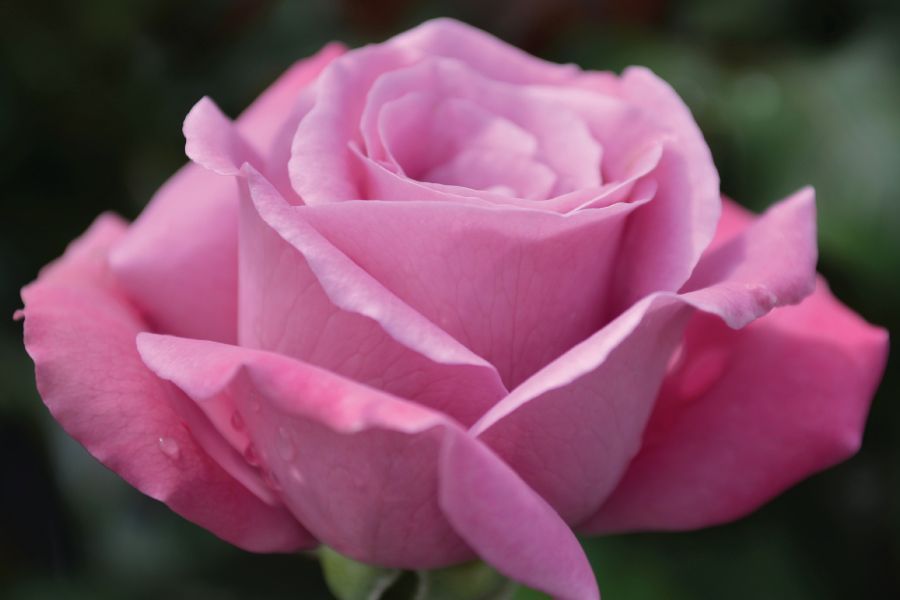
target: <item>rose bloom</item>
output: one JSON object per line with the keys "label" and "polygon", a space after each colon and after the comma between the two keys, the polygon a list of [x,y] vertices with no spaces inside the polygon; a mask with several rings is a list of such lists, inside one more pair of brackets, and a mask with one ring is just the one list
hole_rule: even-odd
{"label": "rose bloom", "polygon": [[190,162],[164,185],[134,224],[104,214],[24,291],[25,346],[35,363],[38,389],[53,415],[92,455],[143,492],[242,549],[283,553],[325,544],[359,561],[387,567],[430,569],[480,557],[507,576],[563,599],[598,598],[597,584],[575,534],[693,529],[741,517],[798,480],[857,451],[868,407],[884,366],[888,337],[836,301],[816,272],[814,193],[807,187],[757,217],[722,198],[710,152],[688,110],[672,89],[645,68],[629,68],[620,76],[543,62],[461,23],[437,19],[380,44],[349,51],[336,44],[293,66],[233,123],[207,98],[194,106],[183,125]]}

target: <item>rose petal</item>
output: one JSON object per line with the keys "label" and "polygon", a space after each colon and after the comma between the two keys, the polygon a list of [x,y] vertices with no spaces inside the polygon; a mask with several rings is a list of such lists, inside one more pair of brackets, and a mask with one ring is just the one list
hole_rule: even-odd
{"label": "rose petal", "polygon": [[[727,521],[746,514],[804,476],[825,468],[853,454],[857,448],[869,402],[883,370],[887,347],[887,332],[864,322],[835,299],[820,278],[815,292],[796,307],[779,309],[739,331],[729,329],[716,319],[701,314],[693,318],[678,360],[667,376],[645,435],[644,447],[609,500],[583,527],[584,531],[603,532],[643,529],[689,529]],[[716,236],[707,253],[710,257],[741,235],[755,219],[751,212],[726,199]],[[790,258],[775,249],[775,261]]]}
{"label": "rose petal", "polygon": [[368,94],[375,81],[386,73],[411,66],[427,57],[443,57],[467,65],[488,79],[510,83],[547,83],[574,80],[579,70],[572,65],[556,65],[536,59],[476,29],[448,19],[437,19],[423,24],[382,44],[358,49],[335,61],[320,78],[316,103],[297,128],[289,168],[293,188],[307,205],[361,198],[364,173],[354,159],[350,146],[365,147],[359,128]]}
{"label": "rose petal", "polygon": [[107,267],[107,252],[125,235],[126,224],[114,216],[103,216],[68,249],[64,257],[43,271],[38,280],[23,290],[25,322],[25,346],[35,363],[37,384],[42,398],[58,422],[96,458],[144,493],[165,503],[177,513],[244,549],[261,552],[291,551],[316,543],[283,508],[265,504],[228,474],[204,452],[171,404],[173,391],[145,368],[135,348],[135,335],[146,327],[135,310],[124,298]]}
{"label": "rose petal", "polygon": [[[465,148],[508,149],[512,154],[530,157],[535,155],[538,149],[538,142],[532,134],[515,123],[480,106],[474,101],[464,98],[448,97],[433,90],[412,91],[385,89],[381,79],[370,93],[370,98],[363,113],[360,126],[365,143],[366,157],[389,164],[398,172],[417,179],[435,165],[440,165]],[[452,127],[438,126],[452,122]]]}
{"label": "rose petal", "polygon": [[[703,261],[697,271],[719,275],[722,279],[705,281],[707,287],[684,294],[660,293],[645,298],[598,332],[525,381],[477,422],[471,429],[505,460],[570,523],[589,517],[612,490],[641,446],[641,439],[668,362],[679,342],[691,312],[701,309],[738,327],[772,309],[776,303],[798,302],[813,280],[815,248],[814,218],[810,194],[800,194],[773,207],[749,229]],[[773,254],[797,257],[782,263],[771,260]],[[735,260],[730,270],[724,268],[726,259]],[[733,251],[734,247],[746,251],[742,254]]]}
{"label": "rose petal", "polygon": [[476,69],[483,75],[491,79],[517,84],[538,83],[562,83],[574,80],[580,73],[579,67],[571,64],[560,64],[544,61],[467,24],[448,18],[437,18],[426,22],[393,38],[386,43],[409,52],[455,59]]}
{"label": "rose petal", "polygon": [[565,523],[553,509],[518,477],[515,472],[482,444],[471,442],[469,437],[455,436],[447,440],[441,458],[440,504],[453,526],[481,557],[504,574],[522,583],[551,594],[556,598],[578,600],[600,599],[597,584],[585,555]]}
{"label": "rose petal", "polygon": [[[712,239],[720,213],[719,179],[707,145],[689,110],[670,86],[646,69],[633,67],[626,70],[619,83],[619,89],[626,102],[638,107],[655,119],[657,127],[671,135],[659,163],[652,175],[658,186],[655,198],[630,219],[629,232],[623,244],[616,279],[619,310],[623,309],[649,293],[660,291],[675,291],[687,280],[702,253]],[[607,155],[618,154],[609,148]]]}
{"label": "rose petal", "polygon": [[[162,186],[148,206],[111,253],[112,267],[124,289],[134,300],[154,327],[181,335],[226,341],[236,341],[237,305],[237,227],[238,187],[231,178],[223,177],[191,163],[185,166]],[[296,63],[246,110],[236,122],[237,129],[259,156],[266,157],[281,125],[292,116],[290,108],[300,93],[341,50],[339,46],[329,45],[312,58]]]}
{"label": "rose petal", "polygon": [[839,303],[821,280],[816,292],[798,306],[779,309],[737,332],[700,315],[692,322],[680,365],[667,378],[645,436],[644,447],[609,500],[581,528],[589,533],[652,529],[691,529],[729,521],[748,513],[808,475],[846,459],[858,450],[869,404],[884,368],[887,352],[887,331],[869,325]]}
{"label": "rose petal", "polygon": [[[738,328],[767,312],[776,305],[795,304],[813,292],[816,280],[809,274],[814,273],[817,258],[815,208],[813,188],[804,188],[767,211],[748,229],[746,234],[734,237],[705,255],[682,290],[684,297],[700,309],[717,314],[733,328]],[[748,294],[732,293],[743,289]]]}
{"label": "rose petal", "polygon": [[222,429],[230,426],[215,417],[237,410],[246,426],[247,444],[253,443],[272,484],[297,517],[327,545],[356,560],[381,566],[405,568],[435,568],[471,557],[466,541],[504,574],[565,599],[598,598],[591,569],[575,537],[558,516],[497,458],[445,416],[304,363],[280,355],[204,341],[145,334],[138,341],[144,361],[160,376],[174,383],[201,406]]}
{"label": "rose petal", "polygon": [[531,200],[511,197],[487,190],[480,190],[431,182],[423,182],[412,180],[389,169],[384,165],[364,156],[358,148],[351,146],[351,151],[364,170],[365,188],[362,195],[368,198],[383,198],[392,201],[437,201],[484,206],[498,205],[504,207],[513,207],[565,214],[592,208],[603,208],[619,203],[627,202],[638,204],[648,201],[654,196],[656,187],[655,181],[647,176],[652,172],[661,156],[661,146],[649,147],[634,170],[623,180],[609,183],[600,187],[582,189],[538,202]]}
{"label": "rose petal", "polygon": [[233,176],[238,174],[242,165],[246,162],[257,165],[261,169],[261,161],[251,146],[237,130],[237,128],[210,98],[204,97],[194,105],[185,118],[183,129],[186,142],[185,151],[189,159],[194,163],[208,170],[221,175]]}
{"label": "rose petal", "polygon": [[617,246],[628,214],[640,203],[620,204],[567,215],[511,208],[488,207],[441,202],[375,202],[357,201],[311,206],[293,211],[294,219],[308,223],[371,276],[437,326],[496,367],[507,386],[513,386],[600,327],[606,315],[610,273],[615,263]]}
{"label": "rose petal", "polygon": [[494,368],[403,302],[311,227],[304,217],[311,207],[290,207],[266,180],[252,170],[248,171],[248,199],[242,204],[241,231],[241,345],[275,351],[315,364],[367,384],[435,408],[469,425],[507,392]]}
{"label": "rose petal", "polygon": [[[557,175],[558,183],[553,195],[600,184],[600,148],[581,118],[565,105],[549,97],[533,94],[529,86],[517,86],[480,76],[475,66],[452,60],[429,57],[408,67],[396,69],[379,77],[368,91],[360,125],[368,147],[375,151],[373,158],[379,159],[377,137],[381,137],[386,149],[403,165],[411,164],[414,168],[405,170],[410,177],[418,178],[439,164],[438,157],[451,153],[454,146],[462,146],[456,151],[485,143],[482,135],[473,135],[454,144],[453,140],[471,126],[471,111],[441,109],[449,101],[465,101],[488,114],[513,124],[535,138],[534,157],[549,167]],[[413,95],[413,106],[404,112],[403,123],[406,134],[393,132],[380,113],[392,103],[400,101],[409,106],[408,96]],[[529,154],[517,136],[506,135],[493,144],[494,150],[515,154]],[[376,123],[383,128],[378,134],[374,131]]]}

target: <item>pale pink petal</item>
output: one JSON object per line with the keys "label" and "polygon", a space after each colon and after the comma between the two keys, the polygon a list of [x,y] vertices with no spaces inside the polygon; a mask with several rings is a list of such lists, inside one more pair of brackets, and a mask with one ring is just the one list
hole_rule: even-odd
{"label": "pale pink petal", "polygon": [[[227,341],[237,340],[237,230],[238,186],[231,178],[218,175],[193,164],[187,164],[161,187],[144,211],[111,253],[112,267],[123,287],[154,328],[182,335]],[[280,128],[289,119],[299,119],[289,110],[303,89],[315,80],[322,68],[342,51],[339,46],[329,45],[314,57],[295,64],[248,108],[236,122],[238,130],[259,156],[267,156]]]}
{"label": "pale pink petal", "polygon": [[[482,107],[472,100],[448,96],[426,88],[412,91],[382,86],[383,77],[369,94],[369,101],[362,116],[360,126],[365,144],[366,156],[374,160],[388,163],[398,172],[417,179],[431,167],[441,164],[465,148],[505,148],[517,155],[532,156],[537,152],[538,143],[533,134],[513,122]],[[452,127],[441,126],[452,122]]]}
{"label": "pale pink petal", "polygon": [[308,205],[359,198],[364,174],[353,154],[352,147],[363,147],[363,140],[358,127],[370,86],[382,73],[408,65],[416,57],[401,53],[383,44],[357,49],[335,60],[323,73],[317,83],[316,100],[307,115],[300,121],[293,138],[288,168],[291,185],[298,196]]}
{"label": "pale pink petal", "polygon": [[641,204],[620,204],[566,215],[506,207],[489,207],[443,202],[350,201],[292,209],[293,219],[310,225],[376,280],[441,329],[495,366],[508,387],[513,386],[578,342],[595,332],[605,322],[610,274],[616,259],[617,244],[629,213]]}
{"label": "pale pink petal", "polygon": [[226,341],[236,340],[237,288],[237,186],[234,181],[190,163],[180,170],[162,186],[119,244],[111,252],[111,266],[122,286],[144,314],[154,329],[191,336]]}
{"label": "pale pink petal", "polygon": [[486,206],[493,204],[506,205],[510,199],[499,194],[455,186],[448,186],[412,180],[390,168],[382,162],[375,161],[364,155],[358,147],[352,146],[350,151],[364,172],[363,178],[364,182],[360,195],[367,198],[389,198],[393,201],[439,201]]}
{"label": "pale pink petal", "polygon": [[472,442],[469,436],[452,436],[446,441],[441,458],[440,506],[453,526],[484,560],[514,580],[551,594],[556,598],[576,600],[599,600],[599,591],[589,563],[580,546],[565,523],[553,509],[518,477],[515,472],[482,444]]}
{"label": "pale pink petal", "polygon": [[887,353],[887,331],[870,325],[838,302],[820,279],[817,291],[798,306],[782,308],[738,331],[728,329],[720,322],[705,316],[696,316],[688,331],[682,355],[667,378],[644,438],[644,445],[611,498],[581,529],[593,533],[651,529],[693,529],[732,520],[748,513],[803,478],[852,456],[858,449],[869,404],[883,372]]}
{"label": "pale pink petal", "polygon": [[257,98],[236,120],[238,130],[260,155],[269,156],[286,128],[291,130],[291,136],[299,120],[309,109],[309,99],[303,96],[305,91],[313,86],[322,71],[337,58],[347,52],[347,48],[339,42],[331,42],[322,47],[316,54],[296,62]]}
{"label": "pale pink petal", "polygon": [[[591,515],[619,481],[627,466],[641,447],[641,437],[671,356],[681,340],[690,315],[697,310],[706,311],[738,327],[768,311],[777,303],[797,302],[808,289],[814,273],[815,239],[810,196],[801,194],[774,207],[741,235],[705,259],[697,269],[722,276],[720,280],[706,281],[707,287],[684,294],[658,293],[645,298],[588,339],[580,343],[516,388],[490,411],[471,429],[505,460],[569,522],[577,522]],[[796,258],[780,262],[771,260],[773,253]],[[735,261],[731,270],[723,268],[726,257]],[[730,251],[734,248],[746,250],[743,254]]]}
{"label": "pale pink petal", "polygon": [[656,183],[652,178],[647,177],[655,167],[661,155],[661,146],[650,147],[623,180],[611,182],[603,186],[581,189],[538,202],[531,200],[512,197],[487,190],[476,190],[464,187],[412,180],[390,169],[384,164],[363,155],[358,147],[352,147],[351,151],[365,171],[362,195],[368,198],[383,198],[392,201],[439,201],[482,206],[494,205],[542,210],[547,212],[568,213],[593,208],[604,208],[618,203],[627,202],[639,204],[650,200],[655,195]]}
{"label": "pale pink petal", "polygon": [[468,65],[490,79],[518,84],[539,83],[557,83],[562,84],[575,80],[580,73],[579,67],[571,64],[560,64],[544,61],[467,24],[448,18],[438,18],[426,22],[385,42],[406,51],[426,55],[455,59]]}
{"label": "pale pink petal", "polygon": [[461,186],[490,191],[509,197],[515,197],[532,200],[541,200],[550,196],[557,179],[555,173],[543,164],[532,158],[513,154],[504,150],[471,148],[462,151],[447,161],[433,168],[423,176],[426,181],[449,185]]}
{"label": "pale pink petal", "polygon": [[[485,79],[516,84],[561,82],[573,80],[579,71],[575,66],[546,63],[471,27],[446,19],[431,21],[381,44],[358,49],[334,61],[324,73],[317,85],[317,98],[314,106],[300,123],[295,136],[289,168],[292,187],[307,205],[361,198],[364,173],[354,158],[350,146],[365,147],[360,125],[369,92],[376,81],[387,73],[409,67],[424,58],[436,57],[469,66],[473,74],[478,73]],[[586,160],[589,156],[571,155],[573,161]],[[554,110],[546,117],[552,120]],[[478,55],[478,60],[469,60]]]}
{"label": "pale pink petal", "polygon": [[575,523],[590,515],[612,490],[640,445],[640,436],[648,418],[671,352],[677,346],[690,313],[689,309],[671,298],[654,296],[636,305],[597,333],[568,351],[523,383],[475,424],[472,431],[498,454],[568,522]]}
{"label": "pale pink petal", "polygon": [[331,370],[364,383],[435,408],[469,425],[507,392],[494,368],[402,301],[309,225],[304,216],[313,207],[289,206],[259,174],[248,169],[248,199],[242,204],[241,231],[241,320],[240,340],[242,345],[282,353]]}
{"label": "pale pink petal", "polygon": [[[368,158],[390,167],[393,171],[415,180],[457,185],[475,190],[487,190],[502,185],[516,196],[537,199],[548,197],[557,181],[556,175],[535,156],[540,148],[534,136],[511,121],[488,111],[469,100],[425,92],[411,92],[377,107],[371,95],[362,123]],[[377,115],[377,128],[367,131],[366,120],[370,112]],[[394,199],[394,193],[388,192],[387,198]],[[368,185],[367,189],[370,193],[374,186]]]}
{"label": "pale pink petal", "polygon": [[[488,141],[492,149],[509,153],[531,155],[542,162],[558,176],[558,182],[553,195],[600,184],[600,148],[580,116],[551,97],[533,94],[529,86],[518,86],[486,78],[479,74],[475,66],[451,60],[429,57],[406,68],[396,69],[379,77],[368,92],[360,123],[367,147],[375,151],[373,158],[381,158],[374,128],[377,123],[382,143],[410,177],[418,179],[461,150],[473,146],[483,146]],[[399,101],[404,108],[402,120],[383,118],[381,112]],[[477,131],[471,131],[477,124],[472,122],[475,109],[484,112]],[[534,140],[523,145],[521,138],[529,133]],[[497,123],[507,122],[515,127],[497,128]],[[461,135],[467,130],[470,134],[467,139]],[[519,135],[509,135],[518,128]]]}
{"label": "pale pink petal", "polygon": [[185,151],[188,157],[193,163],[219,175],[234,176],[238,174],[242,165],[246,163],[256,164],[258,168],[262,168],[262,162],[250,144],[231,121],[210,98],[204,97],[194,105],[184,120],[183,131],[185,139]]}
{"label": "pale pink petal", "polygon": [[[435,568],[471,558],[473,549],[503,573],[561,598],[590,599],[598,596],[593,575],[575,537],[555,513],[500,460],[446,416],[285,356],[210,342],[146,334],[139,338],[140,352],[149,366],[162,377],[173,382],[197,403],[220,429],[227,431],[257,459],[270,484],[296,515],[322,542],[348,556],[367,563],[400,568]],[[237,413],[241,428],[232,427]]]}
{"label": "pale pink petal", "polygon": [[733,328],[738,328],[767,312],[776,305],[795,304],[812,292],[816,281],[808,274],[814,273],[817,257],[815,207],[813,188],[804,188],[767,211],[742,235],[733,237],[705,255],[681,291],[687,300],[702,310],[716,313]]}
{"label": "pale pink petal", "polygon": [[722,201],[722,213],[713,239],[704,254],[708,254],[744,231],[746,228],[757,216],[747,209],[733,201],[723,196]]}
{"label": "pale pink petal", "polygon": [[[629,105],[638,107],[644,115],[653,119],[657,129],[667,134],[663,155],[652,175],[658,185],[653,202],[647,204],[630,219],[629,232],[623,244],[616,279],[619,309],[626,307],[647,294],[658,291],[675,291],[685,282],[713,236],[720,212],[719,179],[708,148],[690,112],[670,86],[646,69],[633,67],[626,70],[619,83],[620,94]],[[659,140],[652,134],[645,143],[654,143]],[[609,149],[606,154],[611,156],[617,153]]]}
{"label": "pale pink petal", "polygon": [[51,412],[67,432],[84,445],[93,456],[144,493],[169,505],[174,511],[244,549],[261,552],[290,551],[316,543],[284,508],[267,505],[225,472],[197,443],[194,430],[188,431],[174,405],[180,394],[146,369],[136,351],[135,336],[146,327],[137,312],[124,298],[106,264],[108,250],[124,236],[126,225],[116,217],[104,216],[57,261],[42,272],[38,281],[23,289],[26,348],[35,362],[38,390]]}

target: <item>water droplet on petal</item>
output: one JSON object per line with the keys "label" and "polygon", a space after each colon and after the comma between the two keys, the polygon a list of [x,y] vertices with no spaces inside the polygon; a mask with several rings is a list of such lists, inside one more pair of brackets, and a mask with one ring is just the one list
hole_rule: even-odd
{"label": "water droplet on petal", "polygon": [[250,400],[250,407],[254,413],[259,413],[261,409],[260,403],[258,397],[255,395],[253,395]]}
{"label": "water droplet on petal", "polygon": [[283,460],[288,461],[293,459],[295,452],[294,446],[290,436],[288,429],[279,425],[278,432],[279,437],[278,442],[278,449],[279,455]]}
{"label": "water droplet on petal", "polygon": [[233,428],[237,431],[243,431],[245,426],[243,419],[238,411],[235,411],[231,417],[231,424]]}
{"label": "water droplet on petal", "polygon": [[291,466],[289,470],[289,474],[292,480],[301,485],[305,483],[305,479],[303,475],[299,469],[295,466]]}
{"label": "water droplet on petal", "polygon": [[251,442],[245,449],[243,454],[246,462],[252,466],[257,466],[260,464],[259,457],[257,453],[255,445]]}
{"label": "water droplet on petal", "polygon": [[158,440],[158,444],[161,451],[169,458],[174,461],[178,461],[181,456],[181,450],[176,440],[168,437],[160,437]]}

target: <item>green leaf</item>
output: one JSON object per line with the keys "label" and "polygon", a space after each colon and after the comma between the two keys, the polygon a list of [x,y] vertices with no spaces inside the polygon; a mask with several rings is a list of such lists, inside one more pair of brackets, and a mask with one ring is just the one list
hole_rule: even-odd
{"label": "green leaf", "polygon": [[432,571],[419,572],[420,580],[420,589],[418,598],[432,600],[503,600],[511,598],[514,586],[511,582],[480,560],[448,568]]}
{"label": "green leaf", "polygon": [[377,600],[381,598],[385,591],[399,579],[402,571],[394,569],[387,569],[366,565],[343,556],[327,547],[322,547],[318,553],[325,580],[333,594],[340,600]]}
{"label": "green leaf", "polygon": [[340,600],[512,600],[517,588],[515,584],[483,562],[475,561],[438,570],[413,572],[370,566],[343,556],[329,548],[324,547],[317,552],[326,582],[333,594]]}

